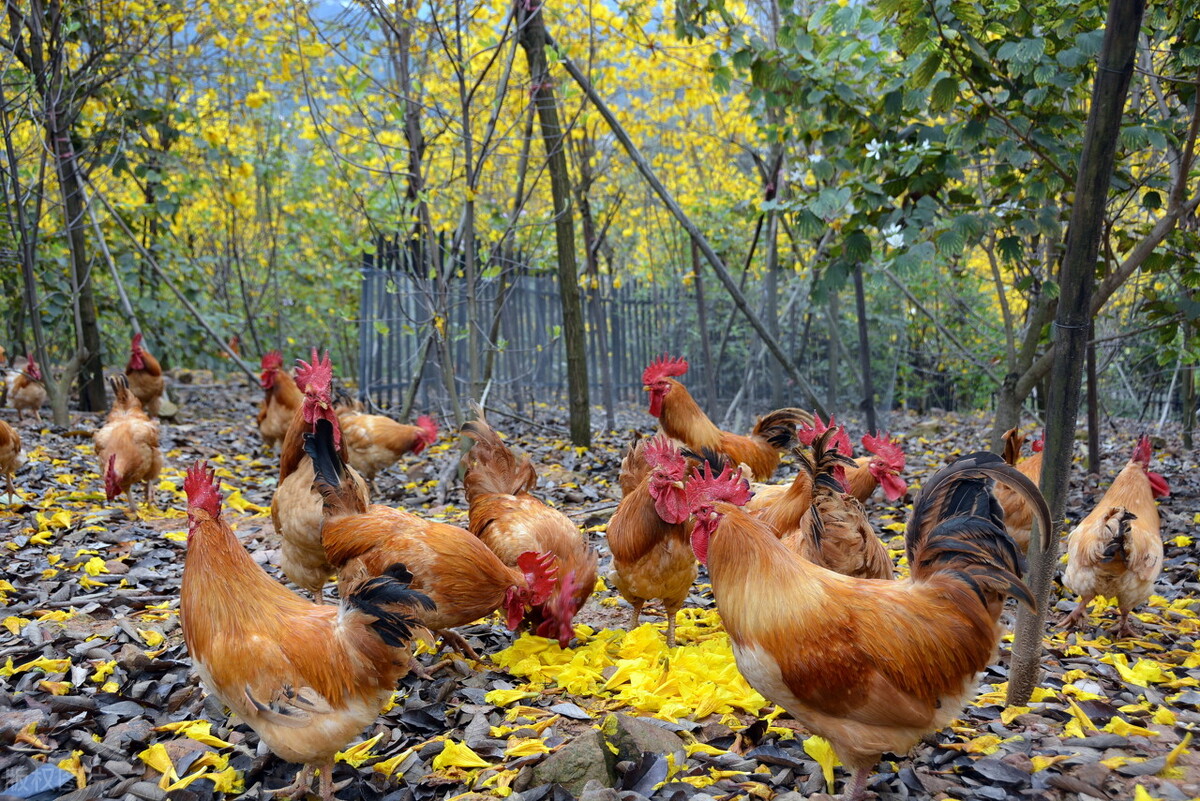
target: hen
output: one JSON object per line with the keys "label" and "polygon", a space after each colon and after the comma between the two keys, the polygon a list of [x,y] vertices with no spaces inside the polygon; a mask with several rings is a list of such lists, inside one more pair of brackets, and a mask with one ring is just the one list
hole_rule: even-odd
{"label": "hen", "polygon": [[264,396],[257,418],[257,424],[268,451],[273,451],[276,444],[284,439],[296,411],[303,399],[303,395],[293,379],[282,367],[283,361],[280,351],[270,351],[261,358],[262,372],[260,378],[260,385],[264,391]]}
{"label": "hen", "polygon": [[188,497],[189,534],[180,598],[180,620],[186,645],[203,685],[252,728],[277,757],[304,765],[291,786],[273,792],[295,797],[306,795],[315,768],[320,770],[320,797],[326,801],[334,799],[332,781],[334,755],[377,717],[381,708],[391,697],[397,680],[408,673],[411,660],[409,643],[415,610],[429,610],[430,599],[408,588],[412,578],[402,564],[393,564],[373,577],[347,578],[339,606],[313,604],[278,584],[254,561],[222,517],[221,497],[215,475],[201,462],[188,471],[184,487]]}
{"label": "hen", "polygon": [[537,481],[535,469],[527,456],[514,454],[488,424],[481,408],[476,408],[477,419],[466,423],[461,432],[475,443],[464,458],[464,485],[469,507],[469,529],[510,568],[516,568],[522,555],[529,552],[554,554],[557,577],[550,598],[530,610],[527,618],[535,634],[557,639],[564,649],[574,635],[572,620],[594,591],[598,558],[577,525],[561,512],[548,506],[530,494]]}
{"label": "hen", "polygon": [[[1013,491],[1009,486],[1003,484],[996,487],[996,497],[1005,511],[1005,527],[1022,551],[1027,551],[1032,531],[1033,511],[1021,495]],[[1012,429],[1004,434],[1005,444],[1003,460],[1014,466],[1034,484],[1039,484],[1042,467],[1043,438],[1039,437],[1031,443],[1033,454],[1028,458],[1021,460],[1020,455],[1025,438],[1017,429]]]}
{"label": "hen", "polygon": [[1120,623],[1114,629],[1118,636],[1132,636],[1136,633],[1128,621],[1132,609],[1148,599],[1162,567],[1164,551],[1160,531],[1160,519],[1155,499],[1169,494],[1169,486],[1162,476],[1148,469],[1152,454],[1149,438],[1143,435],[1139,440],[1131,458],[1096,506],[1068,535],[1068,558],[1063,583],[1081,598],[1080,603],[1062,622],[1067,629],[1079,623],[1092,600],[1098,595],[1118,600]]}
{"label": "hen", "polygon": [[407,453],[418,454],[437,440],[438,429],[435,421],[427,415],[419,416],[415,425],[406,425],[381,415],[366,414],[356,407],[338,408],[338,415],[346,446],[348,463],[362,474],[372,485],[376,474],[395,463]]}
{"label": "hen", "polygon": [[[284,574],[296,585],[312,593],[317,604],[322,602],[322,589],[335,570],[326,555],[321,534],[323,520],[321,496],[313,486],[314,472],[312,463],[304,449],[304,434],[313,431],[319,420],[330,422],[335,447],[342,449],[341,434],[331,400],[332,365],[327,353],[321,358],[314,347],[311,364],[298,360],[297,383],[304,385],[304,398],[294,413],[281,449],[280,478],[271,504],[271,515],[275,530],[281,537],[280,562]],[[346,483],[348,488],[361,494],[363,504],[369,501],[367,485],[352,468]]]}
{"label": "hen", "polygon": [[6,422],[0,420],[0,471],[6,476],[9,503],[15,505],[20,502],[20,497],[16,493],[14,482],[14,474],[23,462],[21,451],[22,446],[19,433]]}
{"label": "hen", "polygon": [[870,579],[894,579],[894,568],[888,551],[869,521],[862,503],[846,491],[846,473],[853,462],[841,452],[850,442],[843,429],[835,425],[811,442],[812,450],[798,449],[802,470],[807,476],[809,502],[798,520],[794,516],[805,506],[803,497],[785,498],[758,514],[790,550],[812,563],[847,576]]}
{"label": "hen", "polygon": [[666,645],[674,647],[676,615],[683,605],[697,576],[696,560],[689,546],[691,524],[683,487],[689,462],[667,437],[659,435],[643,444],[631,446],[626,462],[637,453],[637,460],[644,460],[647,468],[634,488],[625,494],[608,525],[607,537],[613,560],[613,570],[608,577],[613,586],[633,607],[630,629],[638,626],[642,607],[648,600],[662,599],[667,621]]}
{"label": "hen", "polygon": [[518,557],[518,568],[509,568],[472,533],[453,525],[428,521],[408,512],[379,505],[367,505],[365,496],[353,489],[347,477],[352,474],[338,455],[331,422],[318,420],[316,434],[305,434],[305,448],[317,470],[314,485],[323,496],[323,544],[329,560],[338,570],[340,579],[361,574],[378,575],[399,560],[417,571],[413,587],[427,594],[437,606],[419,612],[416,619],[463,653],[478,658],[465,640],[450,629],[473,622],[503,607],[509,629],[517,629],[525,618],[527,606],[544,604],[554,588],[553,554],[527,552]]}
{"label": "hen", "polygon": [[649,413],[656,418],[663,433],[677,440],[694,452],[701,453],[706,448],[725,455],[735,464],[746,464],[756,480],[765,480],[773,474],[780,460],[780,452],[790,450],[796,443],[796,426],[812,423],[812,415],[807,411],[791,408],[775,410],[759,418],[749,436],[741,436],[720,430],[703,412],[684,386],[673,378],[687,372],[688,362],[681,358],[673,360],[664,356],[649,365],[643,372],[642,380],[650,400]]}
{"label": "hen", "polygon": [[150,508],[156,508],[152,485],[162,469],[162,456],[159,444],[159,423],[145,414],[139,401],[133,394],[124,375],[118,374],[109,378],[115,399],[103,426],[93,434],[93,442],[99,461],[99,471],[104,477],[107,500],[111,501],[124,493],[128,499],[130,513],[136,514],[137,507],[132,497],[132,486],[145,482],[145,499]]}
{"label": "hen", "polygon": [[9,404],[18,412],[18,420],[23,420],[26,411],[32,412],[37,422],[41,422],[40,409],[46,402],[47,394],[40,369],[33,357],[29,354],[23,367],[18,367],[14,362],[14,369],[10,371],[11,380],[8,391]]}
{"label": "hen", "polygon": [[140,402],[147,415],[154,419],[158,416],[164,387],[162,370],[158,361],[143,347],[143,335],[137,332],[132,339],[130,355],[125,371],[130,389]]}
{"label": "hen", "polygon": [[1041,522],[1049,530],[1049,512],[1036,487],[995,455],[979,453],[962,458],[933,476],[916,501],[906,535],[911,577],[903,581],[873,581],[848,577],[816,566],[790,552],[766,525],[737,507],[749,498],[748,484],[727,470],[715,478],[709,471],[688,481],[687,494],[695,523],[691,541],[697,557],[707,563],[717,607],[732,642],[737,665],[752,687],[787,710],[810,731],[828,740],[843,763],[855,771],[848,798],[861,799],[869,773],[885,752],[904,754],[927,734],[950,723],[976,688],[976,675],[994,658],[1001,631],[997,622],[1007,596],[1032,604],[1033,600],[1020,578],[1022,558],[1002,526],[1002,512],[990,492],[988,476],[1015,483],[1038,509]]}

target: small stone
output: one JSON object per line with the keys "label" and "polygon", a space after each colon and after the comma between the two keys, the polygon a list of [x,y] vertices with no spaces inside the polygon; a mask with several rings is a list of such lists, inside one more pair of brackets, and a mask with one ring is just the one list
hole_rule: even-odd
{"label": "small stone", "polygon": [[525,786],[532,787],[555,783],[562,785],[571,794],[578,797],[589,782],[594,780],[601,787],[613,787],[616,779],[614,771],[615,759],[601,733],[595,730],[590,730],[580,735],[532,769],[528,782]]}

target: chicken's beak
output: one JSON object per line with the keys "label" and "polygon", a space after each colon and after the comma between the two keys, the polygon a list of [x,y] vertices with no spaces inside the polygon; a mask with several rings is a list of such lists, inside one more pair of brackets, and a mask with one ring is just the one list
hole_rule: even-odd
{"label": "chicken's beak", "polygon": [[671,485],[677,488],[681,490],[685,489],[685,483],[682,481],[673,481]]}
{"label": "chicken's beak", "polygon": [[647,385],[646,385],[644,386],[643,387],[643,391],[648,392],[652,391],[652,387]]}

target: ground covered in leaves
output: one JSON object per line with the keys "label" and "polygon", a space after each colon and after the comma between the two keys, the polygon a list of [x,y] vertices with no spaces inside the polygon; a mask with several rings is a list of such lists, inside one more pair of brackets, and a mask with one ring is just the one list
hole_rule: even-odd
{"label": "ground covered in leaves", "polygon": [[[228,517],[255,559],[279,576],[268,508],[276,479],[276,460],[263,455],[253,423],[256,393],[246,386],[185,390],[179,419],[162,427],[166,468],[156,491],[161,510],[133,518],[105,500],[89,437],[99,418],[79,416],[68,430],[27,422],[20,427],[30,461],[17,476],[20,501],[0,508],[0,539],[5,550],[0,602],[0,799],[164,799],[256,798],[290,781],[296,768],[271,756],[251,731],[204,694],[191,667],[178,623],[178,596],[187,536],[182,471],[200,457],[219,465]],[[706,801],[747,796],[788,801],[841,789],[845,776],[824,742],[810,736],[745,684],[738,673],[707,585],[699,582],[679,621],[679,648],[665,648],[661,611],[633,632],[624,631],[630,608],[601,582],[579,617],[573,647],[526,635],[514,640],[497,618],[460,630],[486,659],[439,675],[431,684],[408,676],[375,726],[341,755],[335,774],[339,799],[418,801],[475,795],[547,799]],[[1191,738],[1200,721],[1200,594],[1193,531],[1200,514],[1197,460],[1168,429],[1155,466],[1172,484],[1172,496],[1161,503],[1167,563],[1150,604],[1139,611],[1140,638],[1114,642],[1105,635],[1116,614],[1096,606],[1084,632],[1066,635],[1051,626],[1045,639],[1044,678],[1029,707],[1004,707],[1008,639],[961,720],[905,757],[883,762],[870,787],[881,798],[1185,799],[1200,796],[1200,765]],[[627,434],[600,436],[590,452],[565,443],[565,421],[555,409],[525,409],[534,420],[493,416],[493,423],[531,454],[541,473],[539,493],[575,518],[601,551],[601,576],[609,570],[603,530],[618,500],[617,471]],[[453,479],[457,442],[447,437],[416,459],[411,457],[376,479],[382,501],[442,519],[465,523],[465,500]],[[911,489],[952,457],[986,446],[986,418],[939,414],[934,418],[894,415],[892,431],[905,437]],[[1106,435],[1103,477],[1075,473],[1067,512],[1072,520],[1085,514],[1129,456],[1137,425],[1119,423]],[[878,496],[867,506],[898,561],[907,506],[889,507]],[[621,422],[649,433],[653,420],[641,410],[628,410]],[[1074,604],[1060,593],[1055,619]]]}

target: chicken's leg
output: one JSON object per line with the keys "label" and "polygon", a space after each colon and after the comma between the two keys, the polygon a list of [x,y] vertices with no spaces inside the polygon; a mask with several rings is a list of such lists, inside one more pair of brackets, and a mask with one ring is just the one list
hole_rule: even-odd
{"label": "chicken's leg", "polygon": [[[308,792],[315,766],[310,764],[305,764],[297,773],[294,781],[289,785],[273,790],[266,791],[267,795],[287,799],[300,798]],[[322,770],[323,778],[326,772]]]}
{"label": "chicken's leg", "polygon": [[319,769],[320,773],[319,778],[319,788],[318,793],[323,801],[335,801],[333,781],[333,761],[320,764]]}
{"label": "chicken's leg", "polygon": [[14,507],[19,504],[19,500],[16,494],[13,475],[12,473],[7,473],[6,475],[9,499],[10,505]]}
{"label": "chicken's leg", "polygon": [[148,480],[146,483],[145,488],[146,501],[148,508],[154,511],[157,511],[156,500],[154,492],[152,488],[152,482]]}
{"label": "chicken's leg", "polygon": [[668,606],[666,609],[667,624],[666,643],[667,647],[675,647],[676,643],[675,637],[676,621],[676,615],[680,608],[677,606]]}
{"label": "chicken's leg", "polygon": [[642,609],[645,602],[643,601],[632,602],[633,612],[630,627],[631,630],[638,627]]}
{"label": "chicken's leg", "polygon": [[138,508],[137,504],[134,500],[132,492],[132,485],[126,492],[128,504],[128,512],[130,517],[137,518],[138,516]]}
{"label": "chicken's leg", "polygon": [[866,767],[855,770],[852,780],[843,797],[843,801],[859,801],[864,797],[867,783],[867,779],[872,769],[871,767]]}
{"label": "chicken's leg", "polygon": [[1088,607],[1095,596],[1093,595],[1081,596],[1080,604],[1068,615],[1061,621],[1061,626],[1066,630],[1071,630],[1079,625]]}

